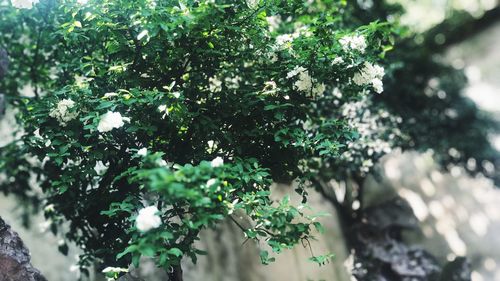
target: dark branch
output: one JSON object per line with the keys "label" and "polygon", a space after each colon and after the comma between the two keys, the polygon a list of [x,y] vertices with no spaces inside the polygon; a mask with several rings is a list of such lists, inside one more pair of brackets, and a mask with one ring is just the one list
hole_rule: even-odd
{"label": "dark branch", "polygon": [[435,52],[442,52],[449,46],[460,43],[485,30],[494,24],[500,21],[500,6],[498,6],[488,11],[480,18],[475,18],[468,13],[455,11],[449,18],[426,32],[425,36],[426,46]]}

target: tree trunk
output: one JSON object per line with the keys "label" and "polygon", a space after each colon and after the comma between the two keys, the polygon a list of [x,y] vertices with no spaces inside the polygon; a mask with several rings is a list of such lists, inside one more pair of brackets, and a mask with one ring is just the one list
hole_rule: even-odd
{"label": "tree trunk", "polygon": [[183,273],[181,265],[177,265],[172,267],[172,271],[168,273],[169,281],[182,281],[183,279]]}

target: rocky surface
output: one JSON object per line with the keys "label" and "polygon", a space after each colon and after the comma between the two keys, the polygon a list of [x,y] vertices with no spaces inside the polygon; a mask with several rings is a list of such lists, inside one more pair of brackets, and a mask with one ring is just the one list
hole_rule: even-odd
{"label": "rocky surface", "polygon": [[457,167],[452,167],[451,173],[439,171],[430,154],[407,153],[390,157],[383,162],[385,178],[380,182],[373,182],[367,191],[369,195],[367,200],[373,207],[392,195],[404,198],[410,205],[417,219],[420,231],[415,231],[403,233],[404,240],[421,246],[432,254],[442,264],[452,260],[459,256],[466,256],[471,263],[472,281],[487,281],[500,280],[500,253],[499,249],[500,241],[500,214],[497,209],[500,201],[500,189],[494,186],[492,181],[480,176],[473,178],[469,177],[465,171]]}
{"label": "rocky surface", "polygon": [[402,231],[419,231],[418,219],[414,215],[411,206],[404,200],[396,197],[379,205],[367,208],[362,213],[362,219],[352,227],[350,236],[353,237],[354,250],[351,262],[348,266],[356,280],[385,281],[471,281],[471,271],[468,260],[464,258],[457,258],[443,267],[436,258],[423,248],[406,243],[402,235]]}
{"label": "rocky surface", "polygon": [[32,266],[30,262],[30,253],[16,232],[14,232],[0,217],[0,280],[5,281],[46,281],[46,279],[41,275],[39,271]]}

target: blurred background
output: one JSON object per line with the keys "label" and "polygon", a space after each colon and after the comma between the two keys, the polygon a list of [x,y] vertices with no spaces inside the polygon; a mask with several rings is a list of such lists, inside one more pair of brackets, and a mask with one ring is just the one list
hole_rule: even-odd
{"label": "blurred background", "polygon": [[[382,179],[368,178],[364,192],[368,206],[377,204],[392,196],[398,195],[407,201],[415,216],[419,231],[405,233],[404,239],[410,244],[423,248],[432,254],[442,263],[458,256],[467,256],[470,262],[473,281],[489,281],[500,280],[500,191],[492,180],[480,174],[472,176],[459,166],[450,166],[445,172],[433,161],[433,152],[401,152],[395,151],[383,159],[378,167],[383,175]],[[479,108],[500,124],[500,1],[493,0],[390,0],[405,6],[406,12],[401,19],[402,23],[421,33],[433,34],[436,48],[444,48],[439,58],[464,71],[469,82],[463,93],[477,104]],[[312,243],[313,249],[327,249],[336,254],[334,261],[319,268],[308,263],[309,249],[299,247],[280,255],[276,262],[268,266],[261,266],[257,249],[254,245],[246,244],[236,234],[239,230],[230,224],[222,225],[220,231],[208,231],[203,234],[201,244],[210,253],[195,267],[186,261],[185,280],[308,280],[347,281],[351,280],[349,272],[359,266],[350,260],[339,225],[335,219],[322,220],[327,232]],[[32,262],[49,280],[60,281],[77,280],[79,276],[75,264],[78,251],[72,246],[67,257],[57,251],[58,238],[45,230],[43,216],[34,217],[32,227],[27,229],[22,226],[21,211],[13,198],[0,196],[0,214],[20,235],[32,253]],[[7,111],[6,116],[0,121],[0,145],[7,143],[14,128],[11,112]],[[145,265],[132,275],[141,275],[144,280],[166,280],[164,275],[154,270],[154,266],[145,261]],[[314,209],[329,212],[335,218],[336,212],[320,195],[313,195],[311,204]],[[492,134],[490,138],[496,149],[500,151],[500,135]],[[496,170],[494,162],[482,163],[485,169]],[[288,189],[278,185],[275,188],[278,194]],[[360,4],[369,5],[372,0],[357,0]],[[451,39],[444,44],[445,36]],[[100,280],[91,275],[90,280]],[[130,276],[124,280],[135,280]]]}

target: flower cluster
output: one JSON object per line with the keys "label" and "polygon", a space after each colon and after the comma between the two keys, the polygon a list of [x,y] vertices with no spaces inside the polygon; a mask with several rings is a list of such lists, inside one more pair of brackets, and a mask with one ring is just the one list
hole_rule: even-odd
{"label": "flower cluster", "polygon": [[70,99],[64,99],[60,101],[59,101],[56,107],[51,110],[49,114],[50,117],[56,118],[59,122],[61,126],[66,126],[68,122],[74,119],[78,116],[78,112],[74,110],[72,110],[75,106],[75,102]]}
{"label": "flower cluster", "polygon": [[162,222],[160,216],[158,215],[159,211],[157,207],[155,206],[150,206],[144,208],[140,210],[136,219],[136,226],[138,230],[142,232],[146,232],[152,229],[157,228],[161,225]]}
{"label": "flower cluster", "polygon": [[145,156],[148,154],[147,148],[142,148],[137,151],[137,155],[144,157]]}
{"label": "flower cluster", "polygon": [[293,85],[296,90],[306,93],[306,95],[314,97],[322,95],[326,89],[326,85],[323,83],[316,83],[316,80],[311,77],[308,70],[301,66],[296,66],[293,70],[287,73],[287,78],[289,79],[297,76],[297,80],[295,81]]}
{"label": "flower cluster", "polygon": [[364,53],[366,48],[367,48],[367,44],[364,36],[362,35],[351,35],[349,36],[345,36],[340,39],[339,42],[344,50],[347,51],[352,50],[356,50],[362,53]]}
{"label": "flower cluster", "polygon": [[365,62],[362,69],[354,75],[353,80],[355,84],[360,86],[367,85],[371,84],[374,89],[377,93],[383,93],[383,84],[382,80],[385,73],[384,68],[378,65],[375,65],[368,62]]}
{"label": "flower cluster", "polygon": [[237,75],[233,77],[227,77],[225,78],[225,82],[228,88],[231,89],[238,89],[240,87],[240,83],[242,80],[243,79],[239,76]]}
{"label": "flower cluster", "polygon": [[211,161],[211,166],[215,168],[216,167],[221,167],[224,163],[223,159],[221,157],[217,157]]}
{"label": "flower cluster", "polygon": [[121,117],[123,116],[118,112],[114,112],[108,111],[108,112],[103,115],[102,115],[97,128],[100,133],[101,131],[101,133],[110,131],[115,128],[119,128],[123,126],[124,125],[124,121],[129,121],[129,119],[125,117]]}
{"label": "flower cluster", "polygon": [[310,30],[309,30],[307,26],[298,24],[294,28],[294,32],[292,33],[287,33],[276,36],[276,45],[274,48],[277,50],[287,50],[292,51],[292,44],[294,40],[300,37],[308,37],[312,36],[312,34]]}
{"label": "flower cluster", "polygon": [[247,0],[246,2],[249,8],[254,9],[256,9],[257,8],[259,4],[259,0]]}
{"label": "flower cluster", "polygon": [[214,93],[219,92],[222,90],[222,81],[216,76],[209,78],[209,90]]}
{"label": "flower cluster", "polygon": [[398,128],[398,123],[402,122],[401,118],[391,115],[384,109],[373,110],[374,106],[368,95],[359,101],[346,103],[341,106],[342,116],[347,120],[350,127],[355,128],[359,135],[357,139],[347,143],[348,149],[341,156],[341,161],[355,164],[361,173],[368,173],[373,165],[373,159],[377,159],[382,156],[392,151],[394,147],[398,145],[399,141],[404,137]]}
{"label": "flower cluster", "polygon": [[282,21],[281,16],[279,15],[276,15],[272,16],[266,17],[266,20],[269,26],[269,31],[272,32],[276,31],[279,27]]}

